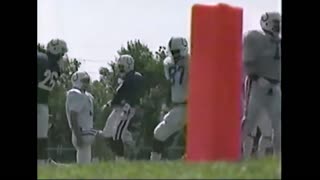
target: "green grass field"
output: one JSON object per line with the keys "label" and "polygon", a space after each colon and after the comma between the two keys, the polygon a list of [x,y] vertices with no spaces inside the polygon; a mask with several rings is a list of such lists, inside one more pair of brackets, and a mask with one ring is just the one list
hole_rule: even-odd
{"label": "green grass field", "polygon": [[38,167],[38,179],[57,178],[125,178],[123,179],[133,178],[191,178],[195,179],[200,178],[254,178],[280,179],[280,163],[278,159],[272,158],[265,158],[265,159],[245,161],[237,163],[189,163],[181,161],[174,161],[152,162],[148,161],[126,162],[106,162],[83,166],[75,165],[71,165],[67,167],[61,166],[46,166]]}

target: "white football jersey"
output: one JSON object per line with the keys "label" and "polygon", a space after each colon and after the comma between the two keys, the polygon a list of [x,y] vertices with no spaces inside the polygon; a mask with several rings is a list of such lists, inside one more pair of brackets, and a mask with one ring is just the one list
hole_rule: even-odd
{"label": "white football jersey", "polygon": [[243,53],[245,65],[246,73],[252,73],[264,77],[276,80],[281,80],[281,39],[274,39],[260,31],[249,31],[244,39],[244,53]]}
{"label": "white football jersey", "polygon": [[78,124],[82,129],[87,130],[93,128],[93,96],[89,93],[87,92],[83,93],[79,90],[74,88],[67,92],[66,105],[65,104],[66,109],[66,113],[70,129],[72,126],[71,127],[70,111],[74,111],[79,113],[78,118]]}
{"label": "white football jersey", "polygon": [[166,79],[171,81],[171,98],[173,103],[182,103],[187,101],[188,79],[189,67],[188,63],[189,59],[189,55],[184,59],[182,59],[176,63],[174,62],[173,58],[170,56],[164,60],[164,67],[165,75]]}

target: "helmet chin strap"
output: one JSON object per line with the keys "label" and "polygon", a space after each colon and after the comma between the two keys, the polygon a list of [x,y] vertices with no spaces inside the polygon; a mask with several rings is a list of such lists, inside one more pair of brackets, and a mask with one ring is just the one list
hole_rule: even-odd
{"label": "helmet chin strap", "polygon": [[128,74],[134,71],[135,70],[132,70],[128,72],[119,73],[119,75],[121,79],[125,78]]}
{"label": "helmet chin strap", "polygon": [[56,62],[57,62],[63,57],[60,55],[56,55],[49,52],[47,52],[47,55]]}
{"label": "helmet chin strap", "polygon": [[279,33],[274,33],[274,32],[263,29],[264,33],[272,37],[273,38],[279,38]]}
{"label": "helmet chin strap", "polygon": [[175,58],[173,57],[175,63],[177,63],[186,57],[182,56],[178,57],[180,58]]}

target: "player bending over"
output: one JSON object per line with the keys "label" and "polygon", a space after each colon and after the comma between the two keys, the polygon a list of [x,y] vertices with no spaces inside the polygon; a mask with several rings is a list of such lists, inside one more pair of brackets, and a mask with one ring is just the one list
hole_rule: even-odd
{"label": "player bending over", "polygon": [[49,95],[55,86],[58,79],[61,73],[61,67],[60,65],[63,58],[62,58],[68,50],[65,41],[58,39],[53,39],[47,44],[46,53],[37,52],[37,80],[38,84],[37,93],[37,144],[38,155],[37,157],[38,161],[38,164],[43,164],[48,162],[47,152],[48,138],[48,132],[49,116],[48,103]]}
{"label": "player bending over", "polygon": [[[253,138],[253,132],[258,125],[262,135],[259,143],[258,152],[258,156],[262,156],[265,155],[267,149],[272,148],[276,154],[281,154],[281,85],[280,87],[281,79],[281,49],[280,29],[281,17],[279,13],[275,12],[267,12],[261,16],[260,24],[263,32],[254,30],[248,32],[244,39],[244,66],[250,82],[250,94],[248,100],[248,105],[242,132],[242,137],[244,144],[244,156],[250,151],[248,144],[252,144]],[[269,118],[261,118],[267,115]]]}
{"label": "player bending over", "polygon": [[73,87],[67,92],[66,103],[65,103],[67,119],[72,133],[72,143],[76,150],[77,151],[76,158],[77,163],[82,164],[91,163],[91,145],[93,144],[97,131],[93,129],[93,96],[87,91],[90,85],[90,77],[88,73],[79,71],[72,75],[71,81]]}
{"label": "player bending over", "polygon": [[152,160],[160,160],[164,149],[164,142],[172,135],[179,130],[184,127],[185,123],[186,112],[187,98],[188,76],[188,66],[189,60],[187,39],[180,37],[172,37],[168,43],[170,54],[164,61],[164,66],[165,76],[167,80],[171,81],[171,97],[173,108],[164,116],[162,121],[158,124],[154,130],[154,136],[151,155],[150,158]]}
{"label": "player bending over", "polygon": [[134,59],[129,55],[121,55],[117,62],[117,69],[118,67],[120,77],[122,80],[111,102],[108,103],[113,109],[107,120],[104,128],[102,132],[101,131],[101,136],[105,138],[108,145],[110,145],[111,149],[116,156],[116,160],[124,160],[124,142],[132,141],[132,137],[130,132],[128,131],[128,127],[133,118],[141,119],[141,110],[139,106],[140,100],[144,94],[144,79],[142,75],[138,72],[134,71]]}

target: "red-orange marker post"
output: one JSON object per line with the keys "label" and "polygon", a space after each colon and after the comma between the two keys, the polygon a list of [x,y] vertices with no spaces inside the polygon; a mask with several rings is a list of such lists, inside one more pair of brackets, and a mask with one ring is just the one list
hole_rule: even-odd
{"label": "red-orange marker post", "polygon": [[197,5],[192,6],[191,45],[191,59],[189,92],[188,103],[188,120],[187,143],[187,161],[234,161],[239,160],[241,153],[240,143],[241,113],[241,100],[242,52],[242,9],[223,4],[213,5]]}

